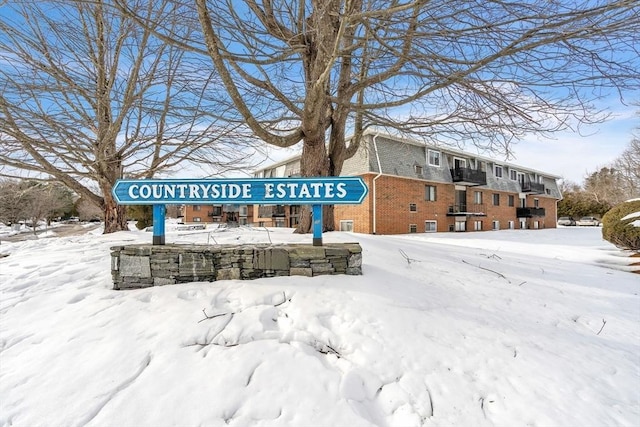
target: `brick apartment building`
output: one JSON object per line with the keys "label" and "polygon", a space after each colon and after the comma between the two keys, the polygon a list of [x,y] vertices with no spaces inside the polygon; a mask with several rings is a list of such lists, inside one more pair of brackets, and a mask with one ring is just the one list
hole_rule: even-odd
{"label": "brick apartment building", "polygon": [[[552,228],[556,227],[557,203],[561,196],[557,183],[558,176],[466,152],[440,147],[428,146],[422,143],[374,132],[367,132],[357,153],[345,162],[341,175],[362,177],[370,191],[361,205],[335,205],[335,229],[370,234],[397,234],[423,232],[468,231]],[[260,206],[253,209],[253,224],[268,226],[296,226],[300,206]],[[255,178],[299,176],[300,160],[298,156],[256,171]]]}
{"label": "brick apartment building", "polygon": [[187,223],[221,223],[235,225],[247,225],[253,222],[254,205],[218,204],[216,205],[184,205],[182,211],[183,221]]}

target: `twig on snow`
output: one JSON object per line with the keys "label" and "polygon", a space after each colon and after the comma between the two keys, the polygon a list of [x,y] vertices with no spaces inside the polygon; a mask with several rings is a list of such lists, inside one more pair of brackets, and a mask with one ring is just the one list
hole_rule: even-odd
{"label": "twig on snow", "polygon": [[282,292],[283,296],[283,300],[280,302],[274,305],[274,307],[277,307],[285,303],[286,302],[290,302],[291,300],[291,298],[288,298],[288,300],[284,291]]}
{"label": "twig on snow", "polygon": [[399,251],[403,257],[407,260],[408,264],[410,265],[412,261],[417,262],[422,262],[419,260],[413,259],[408,256],[402,249],[399,249]]}
{"label": "twig on snow", "polygon": [[267,227],[264,227],[264,228],[267,233],[267,234],[269,241],[270,244],[273,244],[270,236],[270,232]]}
{"label": "twig on snow", "polygon": [[204,308],[203,307],[202,311],[205,317],[198,322],[199,323],[203,321],[215,318],[224,316],[230,314],[232,315],[236,313],[222,313],[210,316],[208,315],[207,314]]}
{"label": "twig on snow", "polygon": [[468,262],[463,259],[462,262],[466,264],[471,265],[483,270],[491,272],[506,280],[507,280],[507,282],[511,283],[504,275],[496,271],[477,265],[477,266]]}
{"label": "twig on snow", "polygon": [[[221,313],[213,315],[207,315],[206,311],[203,307],[202,311],[205,317],[198,322],[199,323],[208,320],[224,316],[229,314],[232,316],[243,310],[239,310],[238,312],[231,312]],[[282,301],[276,304],[273,304],[273,307],[277,307],[282,305],[286,302],[290,302],[292,298],[287,298],[286,294],[283,290],[282,295],[284,296]]]}
{"label": "twig on snow", "polygon": [[606,324],[606,320],[604,319],[602,319],[603,324],[602,325],[600,329],[597,333],[596,335],[599,335],[602,331],[604,327]]}

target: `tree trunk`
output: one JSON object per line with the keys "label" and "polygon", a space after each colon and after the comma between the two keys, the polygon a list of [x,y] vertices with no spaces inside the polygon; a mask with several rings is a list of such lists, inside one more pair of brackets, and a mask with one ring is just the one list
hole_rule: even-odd
{"label": "tree trunk", "polygon": [[[329,175],[329,161],[326,150],[323,133],[317,133],[315,137],[311,137],[303,139],[303,147],[301,159],[301,175],[304,177],[325,177]],[[312,218],[310,206],[302,206],[299,222],[295,232],[301,234],[310,233],[312,230]],[[323,210],[323,230],[326,224],[327,211],[326,206]],[[330,216],[333,217],[332,211]]]}
{"label": "tree trunk", "polygon": [[103,204],[104,214],[104,234],[120,231],[128,231],[128,227],[126,213],[126,207],[122,205],[117,204],[110,191],[106,191],[103,188],[104,200]]}

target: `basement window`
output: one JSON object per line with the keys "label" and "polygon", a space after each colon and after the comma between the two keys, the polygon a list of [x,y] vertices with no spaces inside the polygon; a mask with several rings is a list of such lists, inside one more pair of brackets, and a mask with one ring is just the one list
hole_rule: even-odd
{"label": "basement window", "polygon": [[409,203],[409,208],[410,212],[417,212],[417,205],[415,203],[411,203],[410,205]]}

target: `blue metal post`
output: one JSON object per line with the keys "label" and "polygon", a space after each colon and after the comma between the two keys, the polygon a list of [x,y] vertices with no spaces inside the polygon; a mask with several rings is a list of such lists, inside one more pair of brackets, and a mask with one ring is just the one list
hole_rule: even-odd
{"label": "blue metal post", "polygon": [[322,212],[323,208],[322,205],[312,205],[313,223],[313,246],[323,246],[322,239],[323,223]]}
{"label": "blue metal post", "polygon": [[165,206],[160,204],[153,204],[153,245],[165,245]]}

